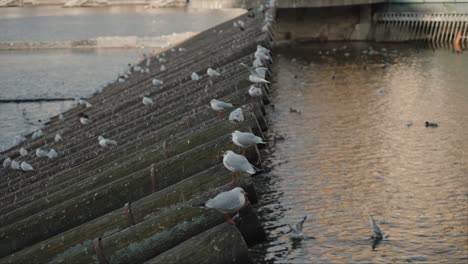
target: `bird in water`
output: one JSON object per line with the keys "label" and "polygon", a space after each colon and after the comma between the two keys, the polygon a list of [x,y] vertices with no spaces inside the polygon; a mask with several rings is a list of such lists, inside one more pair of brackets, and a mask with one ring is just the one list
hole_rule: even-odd
{"label": "bird in water", "polygon": [[291,230],[290,237],[293,240],[301,240],[305,238],[305,236],[303,232],[303,225],[307,217],[308,216],[304,216],[297,224],[296,222],[295,228],[288,224],[288,226],[290,229]]}
{"label": "bird in water", "polygon": [[241,187],[237,187],[229,191],[222,192],[213,198],[208,200],[205,204],[204,207],[215,209],[225,214],[227,224],[235,225],[231,217],[230,214],[238,212],[246,203],[245,191]]}
{"label": "bird in water", "polygon": [[381,240],[388,238],[391,235],[383,233],[374,220],[372,215],[368,214],[370,222],[370,225],[373,231],[371,238],[373,241],[372,245],[372,249],[375,249]]}
{"label": "bird in water", "polygon": [[79,115],[80,119],[80,123],[84,125],[87,125],[92,123],[93,122],[92,119],[90,119],[88,115],[84,113],[80,113]]}
{"label": "bird in water", "polygon": [[117,142],[114,140],[104,138],[103,136],[99,136],[98,138],[98,142],[101,147],[106,148],[112,146],[117,146]]}
{"label": "bird in water", "polygon": [[426,121],[425,124],[426,127],[434,127],[434,128],[438,127],[438,124],[436,123]]}

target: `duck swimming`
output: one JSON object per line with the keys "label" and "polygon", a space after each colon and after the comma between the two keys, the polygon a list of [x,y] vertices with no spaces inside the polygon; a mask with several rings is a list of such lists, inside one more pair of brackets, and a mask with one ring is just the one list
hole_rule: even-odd
{"label": "duck swimming", "polygon": [[426,127],[435,127],[433,128],[438,127],[438,124],[437,123],[433,123],[426,121],[425,124]]}

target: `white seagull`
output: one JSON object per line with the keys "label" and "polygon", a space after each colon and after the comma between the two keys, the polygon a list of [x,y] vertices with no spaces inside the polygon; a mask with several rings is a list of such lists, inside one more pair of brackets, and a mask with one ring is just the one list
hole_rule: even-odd
{"label": "white seagull", "polygon": [[63,114],[60,114],[58,118],[60,121],[64,121],[64,117]]}
{"label": "white seagull", "polygon": [[213,68],[208,68],[207,71],[208,76],[213,77],[221,76],[221,75],[218,71],[211,69]]}
{"label": "white seagull", "polygon": [[18,145],[25,141],[26,139],[25,137],[21,135],[17,135],[16,137],[15,135],[15,145]]}
{"label": "white seagull", "polygon": [[226,220],[228,224],[235,225],[229,214],[234,213],[240,210],[246,203],[245,192],[241,187],[237,187],[229,191],[222,192],[213,198],[208,200],[205,204],[205,207],[215,209],[225,214]]}
{"label": "white seagull", "polygon": [[232,105],[234,104],[224,102],[216,99],[212,99],[210,102],[210,105],[213,110],[218,112],[218,120],[221,119],[221,112],[226,109],[235,107]]}
{"label": "white seagull", "polygon": [[80,118],[80,123],[84,125],[87,125],[92,123],[93,122],[92,119],[89,118],[89,116],[83,113],[81,113],[79,114]]}
{"label": "white seagull", "polygon": [[48,158],[50,159],[54,159],[58,157],[58,153],[53,149],[51,149],[48,154]]}
{"label": "white seagull", "polygon": [[229,150],[224,153],[223,161],[223,165],[229,170],[234,173],[233,176],[233,180],[231,183],[232,186],[237,180],[240,172],[246,172],[250,174],[255,174],[256,170],[254,166],[248,162],[248,161],[244,156],[237,154],[230,150]]}
{"label": "white seagull", "polygon": [[8,156],[5,160],[4,158],[3,165],[3,167],[6,168],[10,167],[10,166],[12,162],[12,161]]}
{"label": "white seagull", "polygon": [[106,139],[102,136],[100,136],[98,137],[99,145],[102,147],[107,148],[105,147],[116,146],[117,144],[118,143],[114,140]]}
{"label": "white seagull", "polygon": [[258,87],[254,86],[256,85],[251,85],[248,92],[251,97],[260,97],[262,94],[262,89]]}
{"label": "white seagull", "polygon": [[242,148],[245,155],[245,148],[258,144],[266,144],[261,137],[256,136],[252,133],[248,132],[241,132],[237,130],[235,130],[232,134],[232,140],[234,144]]}
{"label": "white seagull", "polygon": [[63,141],[63,139],[59,133],[56,133],[54,140],[56,142]]}
{"label": "white seagull", "polygon": [[143,97],[143,100],[142,101],[145,106],[150,106],[154,104],[154,101],[152,99],[147,97]]}
{"label": "white seagull", "polygon": [[259,50],[258,50],[254,53],[254,57],[261,60],[271,60],[271,57],[267,54],[266,53]]}
{"label": "white seagull", "polygon": [[303,219],[298,222],[295,226],[295,228],[294,228],[288,224],[289,227],[291,231],[290,238],[293,240],[302,240],[304,237],[303,229],[303,225],[307,217],[308,216],[304,216]]}
{"label": "white seagull", "polygon": [[21,165],[21,169],[24,171],[32,171],[33,169],[33,167],[28,163],[24,161],[22,161],[20,167]]}
{"label": "white seagull", "polygon": [[156,79],[153,79],[152,82],[152,84],[156,86],[160,86],[164,84],[164,82],[160,80]]}
{"label": "white seagull", "polygon": [[31,138],[34,140],[42,136],[43,134],[42,130],[40,129],[36,131],[32,134]]}
{"label": "white seagull", "polygon": [[389,237],[389,234],[384,234],[378,226],[374,220],[372,215],[368,214],[370,222],[370,225],[373,230],[373,234],[371,236],[372,238],[376,240],[376,239],[381,240],[386,238]]}
{"label": "white seagull", "polygon": [[40,149],[42,148],[37,148],[35,152],[37,157],[48,157],[48,152],[44,150]]}
{"label": "white seagull", "polygon": [[244,120],[243,112],[241,108],[238,108],[236,109],[230,113],[229,117],[229,121],[233,123],[245,121]]}
{"label": "white seagull", "polygon": [[11,168],[16,170],[20,169],[20,163],[14,160],[12,160],[11,164]]}
{"label": "white seagull", "polygon": [[191,76],[191,80],[196,81],[200,80],[200,76],[195,72],[192,72]]}
{"label": "white seagull", "polygon": [[19,152],[21,156],[26,156],[28,153],[28,151],[23,147],[22,146]]}
{"label": "white seagull", "polygon": [[270,82],[266,80],[257,74],[251,73],[249,76],[249,81],[253,82],[254,83],[270,83]]}

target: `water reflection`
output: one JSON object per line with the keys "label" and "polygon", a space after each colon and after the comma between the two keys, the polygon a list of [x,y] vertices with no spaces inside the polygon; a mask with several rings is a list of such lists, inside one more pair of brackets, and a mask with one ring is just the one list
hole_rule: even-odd
{"label": "water reflection", "polygon": [[[468,92],[466,88],[468,61],[466,54],[456,55],[448,51],[419,49],[409,46],[375,46],[371,49],[364,44],[335,46],[312,46],[274,51],[279,54],[275,61],[276,79],[272,88],[272,107],[268,112],[271,123],[269,137],[282,135],[286,140],[273,142],[266,151],[270,153],[267,163],[272,169],[270,175],[258,177],[256,181],[264,203],[259,212],[269,232],[269,240],[252,251],[263,253],[258,262],[289,263],[346,263],[439,262],[462,263],[468,262],[467,235],[468,199],[467,166]],[[284,224],[294,223],[303,215],[309,215],[304,227],[305,233],[316,238],[293,245],[284,230]],[[367,213],[373,214],[382,231],[391,233],[391,238],[382,241],[372,251],[371,231]],[[426,128],[425,121],[438,122],[439,128]],[[291,113],[290,107],[296,109],[298,113]]]}

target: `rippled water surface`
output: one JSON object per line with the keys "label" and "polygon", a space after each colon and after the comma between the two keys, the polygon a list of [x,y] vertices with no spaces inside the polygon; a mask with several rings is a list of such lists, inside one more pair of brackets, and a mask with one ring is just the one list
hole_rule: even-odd
{"label": "rippled water surface", "polygon": [[[445,50],[420,49],[410,46],[373,46],[380,54],[372,55],[361,53],[367,46],[363,44],[343,49],[343,43],[332,46],[309,46],[276,50],[274,71],[277,75],[271,90],[272,107],[268,110],[270,128],[267,137],[276,138],[265,151],[272,155],[264,162],[273,169],[270,173],[257,177],[255,181],[263,203],[259,211],[268,233],[268,241],[253,250],[258,262],[281,263],[468,263],[468,168],[468,58],[466,54],[457,55]],[[381,242],[373,252],[371,245],[368,212],[373,215],[383,232],[390,234],[390,238]],[[287,224],[293,224],[306,215],[304,230],[308,238],[294,244],[289,238]],[[438,128],[425,128],[425,120],[440,124]]]}

